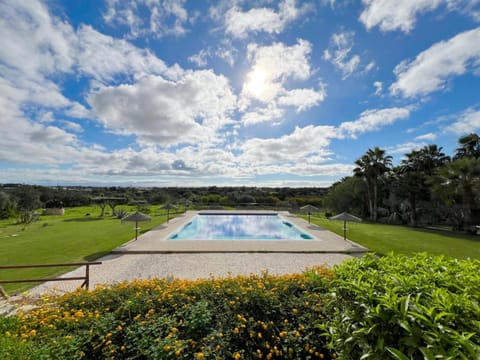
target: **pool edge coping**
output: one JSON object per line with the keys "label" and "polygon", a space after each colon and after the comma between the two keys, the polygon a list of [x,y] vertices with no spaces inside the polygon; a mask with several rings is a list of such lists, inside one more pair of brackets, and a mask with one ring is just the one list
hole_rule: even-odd
{"label": "pool edge coping", "polygon": [[[258,241],[252,240],[179,240],[173,241],[167,240],[168,236],[178,230],[200,212],[219,213],[230,212],[225,210],[207,210],[195,211],[191,210],[151,230],[139,236],[137,240],[134,239],[112,250],[111,254],[147,254],[202,253],[326,253],[357,254],[366,252],[370,250],[350,240],[345,240],[340,236],[317,225],[309,223],[305,220],[287,211],[276,211],[262,210],[257,212],[263,213],[278,214],[290,221],[301,230],[313,235],[316,239],[306,240],[280,240],[274,241],[262,240]],[[232,210],[231,213],[256,213],[251,210]]]}

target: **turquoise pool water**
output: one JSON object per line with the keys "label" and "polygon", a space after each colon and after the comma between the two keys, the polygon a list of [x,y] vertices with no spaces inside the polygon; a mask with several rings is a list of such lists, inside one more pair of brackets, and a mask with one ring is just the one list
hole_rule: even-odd
{"label": "turquoise pool water", "polygon": [[274,240],[312,240],[312,236],[302,231],[294,225],[276,214],[208,214],[200,213],[176,233],[170,236],[168,240]]}

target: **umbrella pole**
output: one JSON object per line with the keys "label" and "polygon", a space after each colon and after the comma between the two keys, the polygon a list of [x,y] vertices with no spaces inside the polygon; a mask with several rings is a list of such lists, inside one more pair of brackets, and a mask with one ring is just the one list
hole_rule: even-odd
{"label": "umbrella pole", "polygon": [[346,220],[344,220],[344,240],[346,240],[346,233],[347,229],[346,224]]}
{"label": "umbrella pole", "polygon": [[136,221],[135,231],[136,233],[135,240],[137,240],[138,236],[138,221]]}
{"label": "umbrella pole", "polygon": [[311,220],[310,219],[310,215],[311,215],[309,211],[308,214],[308,220],[310,225]]}

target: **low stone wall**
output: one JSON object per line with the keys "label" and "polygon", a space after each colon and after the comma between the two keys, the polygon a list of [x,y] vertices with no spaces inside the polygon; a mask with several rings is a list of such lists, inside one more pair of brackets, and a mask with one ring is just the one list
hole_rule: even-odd
{"label": "low stone wall", "polygon": [[65,209],[63,208],[48,208],[43,210],[43,215],[64,215],[65,211]]}

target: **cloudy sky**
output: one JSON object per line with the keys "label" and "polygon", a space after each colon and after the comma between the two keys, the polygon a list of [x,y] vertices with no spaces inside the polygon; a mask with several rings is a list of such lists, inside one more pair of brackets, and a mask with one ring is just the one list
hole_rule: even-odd
{"label": "cloudy sky", "polygon": [[353,164],[367,149],[378,145],[399,161],[406,152],[435,142],[451,155],[460,136],[480,130],[480,0],[311,0],[197,1],[189,0],[0,0],[0,183],[161,186],[244,185],[269,186],[327,186],[352,172]]}

